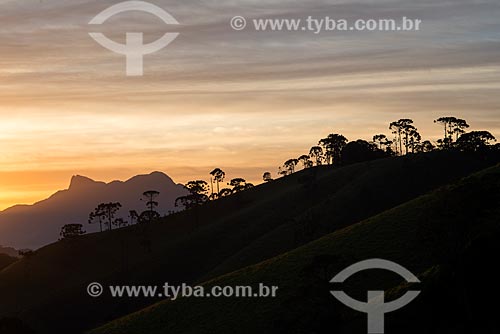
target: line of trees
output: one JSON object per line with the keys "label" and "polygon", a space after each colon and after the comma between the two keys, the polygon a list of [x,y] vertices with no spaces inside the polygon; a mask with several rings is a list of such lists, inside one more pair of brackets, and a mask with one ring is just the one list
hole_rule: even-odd
{"label": "line of trees", "polygon": [[[488,131],[477,131],[465,132],[470,126],[465,120],[451,116],[437,118],[434,123],[443,126],[444,136],[434,143],[429,140],[423,140],[413,120],[404,118],[390,123],[388,127],[393,136],[391,140],[386,134],[375,134],[370,141],[360,139],[350,142],[344,135],[335,133],[319,140],[317,145],[311,147],[308,154],[301,155],[297,158],[288,159],[283,165],[278,168],[278,176],[285,176],[295,173],[298,168],[306,169],[316,166],[329,165],[336,166],[394,156],[399,156],[439,150],[455,150],[476,152],[493,148],[500,150],[500,144],[492,145],[497,139]],[[228,182],[226,187],[220,188],[226,178],[226,173],[220,168],[216,168],[210,172],[210,183],[203,180],[188,181],[184,186],[188,193],[176,199],[175,206],[188,210],[201,206],[206,203],[244,191],[255,186],[242,178],[233,178]],[[160,193],[154,189],[143,193],[141,200],[145,202],[146,210],[139,214],[134,210],[129,211],[128,221],[116,216],[123,205],[117,202],[103,203],[99,204],[89,215],[88,224],[99,224],[101,233],[104,227],[111,232],[114,226],[118,228],[138,223],[150,223],[160,220],[160,215],[156,210],[159,204],[156,200]],[[67,224],[61,230],[61,239],[67,239],[76,237],[85,233],[81,224]],[[273,181],[272,172],[266,171],[262,176],[264,183]]]}
{"label": "line of trees", "polygon": [[[299,165],[304,169],[324,165],[342,165],[392,156],[396,156],[441,150],[480,151],[493,147],[498,149],[500,144],[492,145],[497,139],[488,131],[477,131],[465,132],[470,127],[466,120],[451,116],[437,118],[434,123],[442,125],[444,129],[444,137],[434,143],[429,140],[422,140],[422,137],[412,119],[401,119],[391,122],[388,128],[393,136],[391,140],[386,134],[378,134],[373,136],[371,142],[360,139],[351,142],[344,136],[340,134],[331,134],[320,140],[316,146],[311,147],[308,154],[301,155],[297,158],[288,159],[278,169],[278,176],[286,176],[294,173]],[[273,180],[271,172],[266,171],[263,175],[263,181],[268,182]]]}
{"label": "line of trees", "polygon": [[210,184],[203,180],[190,181],[183,187],[187,190],[188,194],[177,198],[175,202],[175,207],[182,207],[187,210],[200,206],[210,201],[229,196],[254,187],[254,185],[241,178],[235,178],[230,180],[227,184],[231,188],[227,187],[220,189],[220,185],[224,182],[226,174],[221,168],[216,168],[208,174],[212,177],[210,177]]}
{"label": "line of trees", "polygon": [[[89,214],[88,223],[91,224],[99,224],[101,233],[105,229],[110,231],[114,228],[120,228],[139,223],[151,223],[160,219],[160,215],[156,210],[159,204],[156,200],[160,193],[155,190],[150,190],[143,193],[142,196],[141,201],[145,202],[146,210],[138,214],[136,210],[130,210],[128,216],[129,220],[125,220],[124,218],[118,217],[122,204],[118,202],[101,203]],[[67,239],[72,239],[77,237],[86,233],[82,224],[66,224],[61,229],[60,236],[60,240]]]}
{"label": "line of trees", "polygon": [[[224,182],[226,173],[221,169],[216,167],[211,173],[210,186],[205,180],[196,180],[187,182],[183,187],[187,190],[187,194],[176,199],[175,203],[175,207],[182,207],[185,211],[202,205],[210,201],[235,194],[254,187],[254,185],[241,178],[235,178],[230,180],[227,184],[229,186],[221,189],[220,185]],[[157,210],[159,204],[156,200],[160,193],[154,189],[143,193],[141,200],[145,203],[146,210],[139,214],[136,210],[130,210],[128,216],[128,221],[118,216],[122,206],[120,202],[100,203],[89,215],[88,224],[99,224],[100,232],[106,230],[110,231],[114,229],[136,224],[151,223],[159,220],[161,217]],[[86,233],[83,228],[83,224],[66,224],[61,229],[60,235],[61,239],[70,239],[75,238]]]}

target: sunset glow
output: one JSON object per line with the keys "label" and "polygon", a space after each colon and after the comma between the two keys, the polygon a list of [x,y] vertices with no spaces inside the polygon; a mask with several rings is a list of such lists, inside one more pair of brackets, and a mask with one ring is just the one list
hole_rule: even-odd
{"label": "sunset glow", "polygon": [[[68,186],[71,175],[80,174],[102,181],[123,180],[138,174],[161,170],[180,183],[196,178],[209,178],[208,173],[215,167],[222,167],[230,177],[242,177],[259,184],[264,170],[274,173],[285,160],[305,153],[329,132],[343,133],[350,141],[360,138],[369,140],[377,133],[389,134],[388,123],[402,117],[412,118],[425,139],[436,140],[442,136],[442,129],[432,121],[446,114],[467,119],[473,130],[487,129],[500,139],[500,49],[498,41],[498,3],[490,0],[472,4],[440,2],[412,8],[411,1],[397,1],[403,4],[390,14],[397,16],[399,12],[423,19],[423,31],[400,33],[358,32],[350,34],[336,33],[316,35],[288,32],[263,34],[231,31],[228,18],[237,14],[259,15],[259,1],[244,1],[244,10],[230,1],[205,1],[195,6],[172,1],[153,1],[171,12],[181,24],[179,38],[166,49],[145,58],[145,76],[140,78],[124,77],[124,58],[100,47],[88,35],[88,21],[113,1],[83,1],[38,0],[12,1],[0,0],[2,29],[0,39],[0,210],[18,203],[32,203]],[[110,37],[122,43],[126,31],[143,31],[151,42],[163,33],[164,25],[143,14],[125,14],[101,27]],[[331,12],[349,16],[362,6],[370,6],[373,17],[384,11],[383,3],[371,8],[371,1],[351,2],[336,1],[306,10],[295,1],[278,1],[273,8],[275,14],[311,15],[329,8]],[[471,20],[461,20],[466,10]]]}

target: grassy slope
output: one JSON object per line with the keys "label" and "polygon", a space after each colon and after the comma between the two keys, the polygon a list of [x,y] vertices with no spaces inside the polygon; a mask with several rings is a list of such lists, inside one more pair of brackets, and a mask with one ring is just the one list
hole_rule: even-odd
{"label": "grassy slope", "polygon": [[12,257],[6,254],[0,254],[0,271],[7,267],[18,260],[18,258]]}
{"label": "grassy slope", "polygon": [[[202,281],[264,260],[290,250],[337,229],[344,227],[395,206],[435,188],[490,165],[493,161],[465,155],[437,152],[438,153],[376,161],[334,169],[327,167],[311,169],[209,204],[198,210],[174,215],[163,222],[149,226],[136,226],[118,231],[90,235],[74,240],[56,243],[41,249],[33,256],[16,263],[0,273],[0,316],[15,315],[20,317],[41,333],[50,333],[56,330],[77,333],[82,329],[101,324],[145,306],[153,300],[116,301],[104,298],[97,300],[89,298],[85,291],[88,283],[98,281],[104,284],[157,284],[167,281],[174,283]],[[62,308],[58,306],[71,304],[72,308]]]}
{"label": "grassy slope", "polygon": [[[447,296],[441,296],[451,283],[441,278],[446,272],[445,268],[461,259],[464,251],[471,242],[486,235],[499,234],[500,200],[500,167],[494,167],[465,179],[454,185],[446,187],[416,199],[357,224],[350,226],[297,249],[264,262],[209,281],[205,286],[222,285],[255,285],[260,282],[281,287],[277,299],[189,298],[163,302],[94,330],[92,334],[147,334],[252,333],[360,333],[366,332],[366,317],[352,312],[336,303],[328,292],[332,288],[325,283],[345,266],[360,260],[377,257],[395,261],[421,276],[424,292],[409,310],[391,314],[386,317],[389,328],[395,332],[415,333],[434,332],[448,333],[465,331],[465,327],[460,312],[464,309],[454,305],[461,302],[457,296],[445,300],[445,305],[440,305]],[[397,286],[400,278],[377,271],[368,274],[358,274],[348,281],[347,292],[361,300],[368,289],[396,287],[390,290],[389,296],[398,296],[409,287],[403,285]],[[329,266],[316,266],[319,258],[327,258]]]}

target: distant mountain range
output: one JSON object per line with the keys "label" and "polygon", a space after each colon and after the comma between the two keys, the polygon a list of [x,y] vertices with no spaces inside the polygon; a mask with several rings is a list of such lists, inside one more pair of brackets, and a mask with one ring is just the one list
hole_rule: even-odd
{"label": "distant mountain range", "polygon": [[31,205],[18,205],[0,212],[0,245],[11,246],[19,249],[24,248],[30,248],[35,249],[58,240],[61,227],[66,224],[75,223],[83,224],[87,233],[96,232],[100,229],[98,224],[92,225],[88,224],[88,215],[99,204],[105,202],[120,202],[123,206],[120,212],[120,217],[127,218],[129,210],[136,210],[140,212],[145,210],[145,204],[141,199],[143,192],[150,190],[155,190],[160,192],[158,199],[159,204],[158,213],[165,214],[170,210],[174,209],[175,199],[185,194],[183,186],[175,183],[169,176],[160,172],[154,172],[148,175],[138,175],[124,182],[120,181],[115,181],[108,183],[98,182],[86,177],[77,175],[72,177],[69,188],[57,192],[49,198]]}

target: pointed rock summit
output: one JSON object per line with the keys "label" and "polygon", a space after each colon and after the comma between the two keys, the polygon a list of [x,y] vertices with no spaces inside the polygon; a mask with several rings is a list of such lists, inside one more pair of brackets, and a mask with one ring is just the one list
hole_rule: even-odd
{"label": "pointed rock summit", "polygon": [[88,187],[96,184],[99,183],[87,177],[79,175],[74,175],[71,179],[69,189],[73,190],[74,189],[80,189]]}

